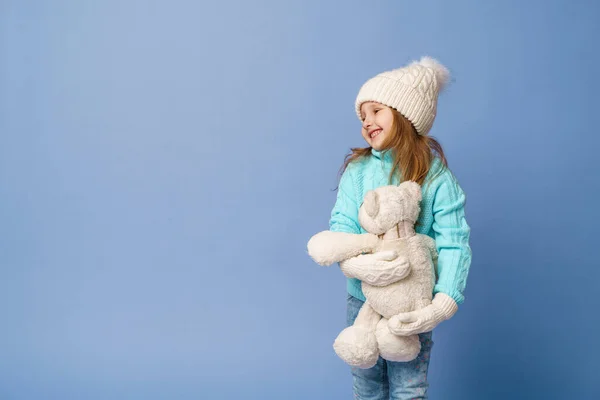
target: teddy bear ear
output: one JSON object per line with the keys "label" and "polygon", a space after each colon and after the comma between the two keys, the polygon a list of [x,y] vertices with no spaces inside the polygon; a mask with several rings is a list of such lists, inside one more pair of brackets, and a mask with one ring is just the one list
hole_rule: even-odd
{"label": "teddy bear ear", "polygon": [[415,200],[420,202],[422,199],[422,193],[421,186],[417,183],[413,181],[408,181],[401,183],[399,186],[400,190],[405,192],[409,194]]}
{"label": "teddy bear ear", "polygon": [[379,212],[379,196],[376,190],[371,190],[365,195],[364,200],[362,205],[365,209],[366,213],[373,219]]}

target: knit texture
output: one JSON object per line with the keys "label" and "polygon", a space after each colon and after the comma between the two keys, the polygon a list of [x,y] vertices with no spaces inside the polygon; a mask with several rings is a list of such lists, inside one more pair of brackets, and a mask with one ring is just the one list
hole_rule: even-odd
{"label": "knit texture", "polygon": [[432,127],[437,111],[437,102],[440,91],[444,88],[449,78],[449,71],[435,59],[428,57],[423,57],[420,61],[415,61],[404,67],[380,73],[363,84],[355,101],[355,111],[361,120],[360,109],[362,103],[369,101],[375,101],[396,109],[412,123],[419,134],[426,135]]}
{"label": "knit texture", "polygon": [[[434,239],[438,257],[436,269],[437,280],[432,295],[442,292],[453,298],[458,305],[463,303],[467,277],[471,261],[471,249],[469,245],[470,229],[466,221],[464,208],[466,197],[451,171],[444,167],[437,156],[433,161],[429,172],[422,187],[421,209],[415,228],[415,232],[427,235]],[[367,192],[378,187],[387,185],[393,161],[391,151],[381,152],[373,149],[370,155],[350,163],[341,177],[336,202],[331,213],[329,227],[332,232],[367,233],[360,225],[358,218],[358,210]],[[366,302],[359,279],[348,278],[347,284],[348,294]],[[391,184],[399,184],[398,179],[395,175]]]}
{"label": "knit texture", "polygon": [[449,319],[458,311],[458,306],[455,301],[444,293],[438,293],[429,305],[425,307],[415,311],[403,314],[398,314],[391,317],[388,323],[388,327],[393,334],[402,336],[407,335],[414,335],[421,332],[427,332],[433,330],[437,325],[445,320]]}

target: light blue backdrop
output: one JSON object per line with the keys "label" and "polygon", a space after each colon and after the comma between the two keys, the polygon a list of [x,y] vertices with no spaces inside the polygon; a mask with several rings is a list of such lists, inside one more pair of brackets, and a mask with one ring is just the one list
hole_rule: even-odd
{"label": "light blue backdrop", "polygon": [[438,117],[432,133],[444,145],[451,167],[467,194],[467,216],[472,229],[473,261],[464,304],[456,316],[436,329],[429,377],[431,399],[600,399],[598,328],[598,193],[598,90],[600,6],[594,1],[345,1],[4,1],[0,2],[0,399],[351,399],[351,376],[330,345],[345,323],[345,282],[339,269],[318,267],[306,255],[305,244],[312,234],[327,228],[339,168],[349,148],[363,145],[352,103],[361,84],[376,73],[400,66],[427,53],[451,68],[454,81],[440,99]]}

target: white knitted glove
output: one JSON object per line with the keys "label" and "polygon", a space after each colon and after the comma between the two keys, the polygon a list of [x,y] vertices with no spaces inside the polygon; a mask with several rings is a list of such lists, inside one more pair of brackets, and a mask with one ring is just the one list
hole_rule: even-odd
{"label": "white knitted glove", "polygon": [[419,310],[405,313],[401,313],[390,318],[388,322],[388,327],[391,332],[400,336],[408,336],[433,330],[439,323],[452,317],[458,309],[456,302],[449,296],[443,293],[439,292],[434,297],[431,304]]}
{"label": "white knitted glove", "polygon": [[340,266],[343,273],[350,278],[355,278],[374,286],[385,286],[398,281],[406,277],[410,271],[410,266],[407,258],[403,256],[398,257],[397,252],[392,250],[388,251],[383,251],[372,254],[366,254],[357,256],[340,262]]}

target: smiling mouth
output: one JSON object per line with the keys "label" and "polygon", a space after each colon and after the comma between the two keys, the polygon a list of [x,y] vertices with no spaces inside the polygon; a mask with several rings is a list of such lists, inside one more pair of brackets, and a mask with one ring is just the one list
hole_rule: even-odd
{"label": "smiling mouth", "polygon": [[379,134],[382,130],[383,129],[378,129],[376,130],[375,130],[369,134],[369,137],[372,139],[379,135]]}

